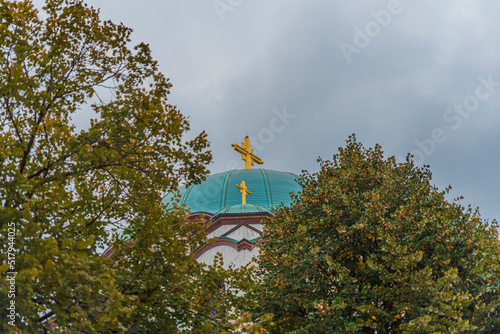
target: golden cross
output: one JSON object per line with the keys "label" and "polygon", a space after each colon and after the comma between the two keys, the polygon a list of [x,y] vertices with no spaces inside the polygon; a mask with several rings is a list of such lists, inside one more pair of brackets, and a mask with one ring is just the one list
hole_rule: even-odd
{"label": "golden cross", "polygon": [[236,187],[239,188],[242,194],[242,204],[246,205],[246,195],[248,194],[252,194],[252,192],[246,187],[245,182],[243,179],[240,185],[236,184]]}
{"label": "golden cross", "polygon": [[250,140],[248,136],[246,136],[243,143],[241,143],[241,146],[234,144],[230,145],[238,152],[241,153],[242,158],[245,162],[245,169],[250,169],[252,168],[250,167],[254,165],[254,162],[258,164],[263,164],[263,161],[252,153],[255,151],[251,148]]}

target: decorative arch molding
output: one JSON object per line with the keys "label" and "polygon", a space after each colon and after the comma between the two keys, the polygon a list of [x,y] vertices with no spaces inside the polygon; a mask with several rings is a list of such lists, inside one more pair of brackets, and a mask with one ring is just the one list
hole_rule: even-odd
{"label": "decorative arch molding", "polygon": [[197,212],[195,213],[191,213],[186,219],[190,221],[195,220],[199,220],[200,225],[201,224],[205,224],[213,218],[213,216],[211,213],[205,212]]}
{"label": "decorative arch molding", "polygon": [[259,240],[249,241],[245,239],[240,240],[242,241],[236,242],[232,239],[221,237],[214,242],[209,245],[200,248],[196,250],[193,254],[193,258],[196,260],[202,255],[209,250],[221,246],[227,246],[231,247],[239,252],[243,250],[247,250],[251,251],[257,246],[252,243]]}

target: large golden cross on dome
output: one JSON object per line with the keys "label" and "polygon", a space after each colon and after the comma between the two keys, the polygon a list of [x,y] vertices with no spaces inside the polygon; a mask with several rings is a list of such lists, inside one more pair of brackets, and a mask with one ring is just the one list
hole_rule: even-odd
{"label": "large golden cross on dome", "polygon": [[230,145],[239,153],[241,153],[242,158],[245,162],[245,169],[250,169],[252,168],[250,167],[254,165],[254,162],[258,164],[263,164],[263,161],[252,153],[255,151],[251,148],[250,140],[248,136],[246,136],[243,143],[241,143],[241,146],[234,144]]}
{"label": "large golden cross on dome", "polygon": [[252,194],[252,192],[247,188],[244,180],[242,180],[241,184],[236,184],[236,187],[239,188],[242,194],[242,204],[246,204],[246,195],[248,194]]}

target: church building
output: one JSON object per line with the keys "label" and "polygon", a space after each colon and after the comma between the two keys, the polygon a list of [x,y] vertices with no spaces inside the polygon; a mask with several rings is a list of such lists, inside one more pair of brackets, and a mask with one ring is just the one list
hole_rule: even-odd
{"label": "church building", "polygon": [[[262,219],[272,215],[273,210],[282,204],[289,205],[291,201],[290,192],[298,193],[301,187],[297,182],[298,176],[293,173],[263,169],[251,169],[254,163],[263,164],[262,160],[254,155],[249,138],[245,137],[244,141],[241,145],[233,144],[232,146],[241,156],[245,163],[245,169],[234,170],[208,175],[201,184],[185,186],[179,189],[181,197],[179,204],[185,204],[190,211],[189,219],[201,218],[206,230],[207,237],[217,239],[212,243],[195,250],[193,256],[197,261],[208,264],[212,264],[216,253],[222,253],[225,267],[231,266],[238,267],[248,264],[259,251],[258,247],[262,230]],[[163,199],[166,203],[173,198],[170,193]]]}

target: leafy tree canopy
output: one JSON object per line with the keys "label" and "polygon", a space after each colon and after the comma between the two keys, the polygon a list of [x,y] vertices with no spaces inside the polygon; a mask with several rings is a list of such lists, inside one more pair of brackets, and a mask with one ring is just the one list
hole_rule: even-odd
{"label": "leafy tree canopy", "polygon": [[262,284],[255,294],[259,305],[253,312],[274,333],[500,333],[500,250],[496,222],[489,224],[481,219],[477,212],[445,199],[445,194],[430,184],[431,174],[428,167],[415,167],[410,155],[405,163],[397,163],[393,157],[385,159],[380,146],[366,149],[352,135],[345,146],[329,161],[321,161],[320,171],[313,174],[304,174],[300,181],[304,189],[289,208],[282,208],[266,223],[261,248],[259,276]]}
{"label": "leafy tree canopy", "polygon": [[[73,333],[172,332],[218,326],[217,316],[210,317],[207,300],[226,301],[225,308],[215,307],[226,315],[239,299],[226,288],[224,293],[210,287],[235,281],[238,276],[218,271],[218,278],[210,280],[218,264],[204,269],[192,259],[190,251],[201,239],[192,237],[193,223],[185,222],[185,211],[161,203],[162,196],[184,182],[199,182],[207,172],[206,166],[211,159],[205,132],[186,140],[189,124],[184,116],[166,101],[171,84],[159,71],[146,44],[130,47],[131,29],[108,21],[101,21],[98,12],[80,0],[47,0],[43,9],[34,7],[31,1],[0,0],[0,230],[2,241],[0,247],[0,332],[69,332]],[[73,118],[83,110],[92,110],[97,116],[85,130],[76,130]],[[111,244],[113,257],[101,256],[102,249]],[[117,237],[126,228],[126,237]],[[6,307],[14,303],[14,312]]]}

